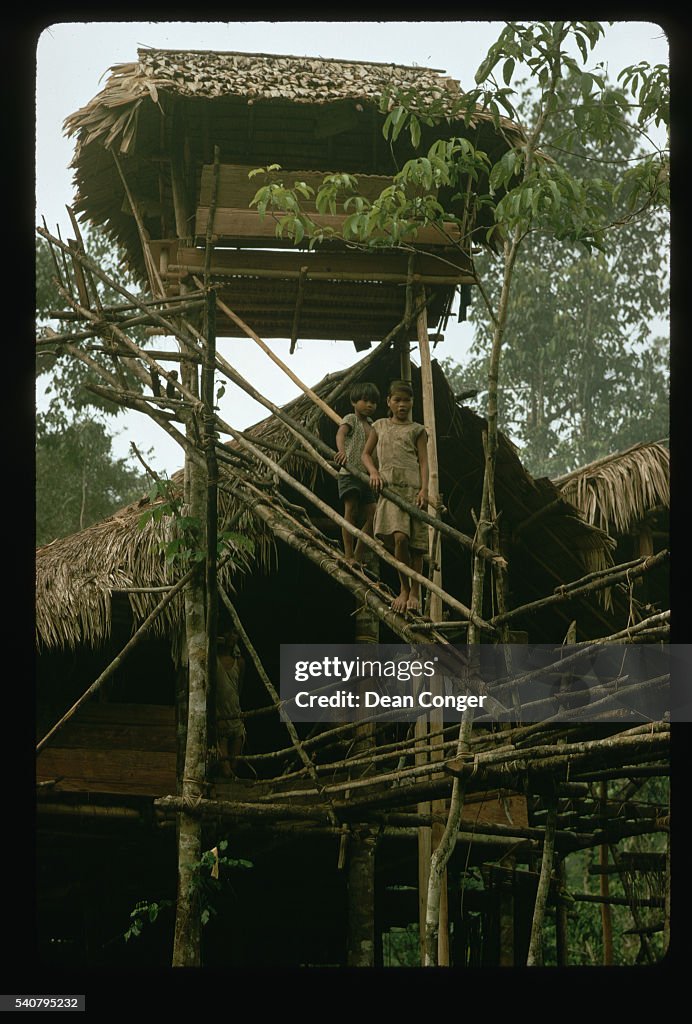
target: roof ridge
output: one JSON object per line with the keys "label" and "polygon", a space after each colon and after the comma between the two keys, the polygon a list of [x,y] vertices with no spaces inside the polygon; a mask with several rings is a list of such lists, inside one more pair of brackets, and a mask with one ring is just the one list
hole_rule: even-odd
{"label": "roof ridge", "polygon": [[424,71],[447,75],[446,69],[440,69],[419,65],[404,65],[389,61],[357,60],[353,59],[316,56],[306,54],[302,55],[238,51],[187,49],[139,46],[137,50],[138,54],[142,53],[195,54],[241,56],[273,59],[310,60],[317,60],[326,63],[336,63],[362,66],[363,65],[387,68],[395,68],[412,71]]}

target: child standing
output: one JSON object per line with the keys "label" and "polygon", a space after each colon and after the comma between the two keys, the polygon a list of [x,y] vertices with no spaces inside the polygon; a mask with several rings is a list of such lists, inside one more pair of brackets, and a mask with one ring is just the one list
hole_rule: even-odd
{"label": "child standing", "polygon": [[[373,383],[361,382],[353,385],[349,396],[354,412],[346,415],[338,429],[336,437],[337,454],[334,460],[342,467],[338,479],[339,497],[344,499],[344,517],[350,523],[361,528],[368,536],[373,536],[373,523],[377,498],[369,486],[348,472],[345,467],[346,461],[360,467],[362,452],[371,431],[372,416],[380,399],[379,389]],[[348,562],[353,563],[362,561],[363,545],[359,538],[354,551],[352,534],[343,527],[342,531],[345,555]]]}
{"label": "child standing", "polygon": [[[412,421],[413,391],[411,385],[404,381],[394,381],[390,386],[387,401],[390,418],[377,420],[373,425],[362,455],[362,460],[370,475],[370,486],[378,495],[384,483],[418,508],[428,508],[428,468],[427,435],[423,425]],[[423,556],[428,548],[428,527],[401,509],[388,499],[380,498],[375,517],[374,532],[401,562],[420,573],[423,565]],[[392,604],[392,609],[400,614],[420,611],[420,584],[399,572],[401,591]],[[379,466],[379,471],[373,459],[375,447]]]}

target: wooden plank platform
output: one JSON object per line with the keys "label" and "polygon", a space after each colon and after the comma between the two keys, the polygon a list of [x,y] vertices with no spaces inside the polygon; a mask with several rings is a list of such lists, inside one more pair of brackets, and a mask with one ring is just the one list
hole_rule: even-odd
{"label": "wooden plank platform", "polygon": [[[268,244],[268,240],[272,240],[274,244],[281,244],[276,234],[276,227],[279,214],[275,216],[267,213],[263,218],[258,211],[218,206],[215,212],[213,227],[213,232],[218,241],[237,244],[251,242]],[[445,234],[435,226],[427,226],[419,228],[414,239],[413,234],[404,236],[404,240],[410,240],[414,245],[448,247],[450,243],[458,243],[461,237],[459,225],[453,222],[445,222]],[[341,233],[345,221],[350,214],[315,214],[310,215],[318,226],[332,228],[337,234]],[[209,206],[199,206],[196,211],[195,222],[195,235],[197,244],[203,244],[206,234],[209,215]]]}

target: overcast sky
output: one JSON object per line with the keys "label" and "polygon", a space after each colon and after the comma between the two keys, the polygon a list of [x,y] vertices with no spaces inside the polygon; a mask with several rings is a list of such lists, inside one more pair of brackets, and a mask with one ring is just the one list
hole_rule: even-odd
{"label": "overcast sky", "polygon": [[[71,232],[65,206],[73,200],[72,173],[68,170],[74,143],[62,135],[62,122],[99,92],[112,65],[136,60],[136,48],[207,49],[285,54],[374,61],[433,67],[459,80],[463,89],[473,87],[475,70],[502,27],[500,22],[445,21],[429,22],[111,22],[57,23],[45,29],[37,43],[36,148],[36,224],[44,215],[50,231],[59,224],[63,237]],[[606,28],[606,38],[595,47],[590,63],[605,62],[612,82],[622,68],[645,59],[652,64],[668,62],[668,43],[661,25],[639,21],[619,21]],[[282,405],[299,391],[250,340],[221,339],[220,350],[238,369],[275,402]],[[350,342],[301,341],[293,357],[288,355],[288,343],[278,339],[271,344],[305,383],[314,384],[327,373],[352,364],[358,356]],[[155,449],[154,465],[171,473],[183,463],[180,449],[143,415],[132,413],[117,420],[124,427],[116,442],[116,455],[128,454],[128,438]],[[262,408],[229,383],[221,414],[234,426],[245,427],[266,415]],[[436,355],[459,357],[465,353],[472,338],[469,325],[456,325],[451,318],[444,343],[437,348]]]}

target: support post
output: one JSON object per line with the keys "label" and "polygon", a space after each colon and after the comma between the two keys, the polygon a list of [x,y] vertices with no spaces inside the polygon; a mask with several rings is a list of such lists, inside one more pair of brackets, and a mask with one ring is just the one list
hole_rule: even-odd
{"label": "support post", "polygon": [[[437,517],[440,501],[435,408],[431,360],[424,286],[419,285],[414,288],[412,299],[421,307],[416,322],[420,356],[423,405],[423,421],[427,435],[429,470],[429,506],[432,514]],[[440,905],[438,939],[438,966],[449,966],[449,937],[447,883],[447,873],[446,868],[441,877]],[[431,560],[431,575],[433,583],[438,587],[442,587],[441,550],[438,531],[430,525],[428,546]],[[433,826],[431,831],[430,854],[438,847],[444,829],[441,819],[446,815],[447,803],[444,799],[432,801]],[[442,602],[438,594],[430,593],[429,612],[432,621],[442,621]],[[435,709],[430,712],[429,720],[431,733],[439,733],[443,730],[444,718],[442,709]],[[444,755],[439,739],[431,746],[430,753],[431,760],[440,760]],[[444,681],[442,677],[437,676],[433,679],[431,688],[436,695],[443,695]],[[427,892],[428,879],[426,870],[425,887]],[[424,716],[421,723],[425,726]]]}
{"label": "support post", "polygon": [[348,885],[348,933],[347,966],[352,967],[373,967],[375,960],[375,873],[374,869],[375,859],[376,837],[370,829],[364,828],[353,834],[349,846]]}
{"label": "support post", "polygon": [[[367,828],[354,827],[349,833],[342,834],[340,841],[340,862],[347,850],[348,892],[348,941],[347,960],[348,966],[357,967],[374,966],[376,958],[375,899],[375,860],[376,836]],[[370,607],[360,602],[355,617],[355,644],[377,644],[379,640],[379,620]],[[365,722],[356,729],[357,738],[353,750],[354,755],[364,754],[375,746],[375,722]],[[366,565],[372,571],[377,572],[378,562],[372,551],[367,550]],[[361,707],[356,717],[365,717],[367,712]],[[362,681],[360,689],[364,690],[366,683]]]}

